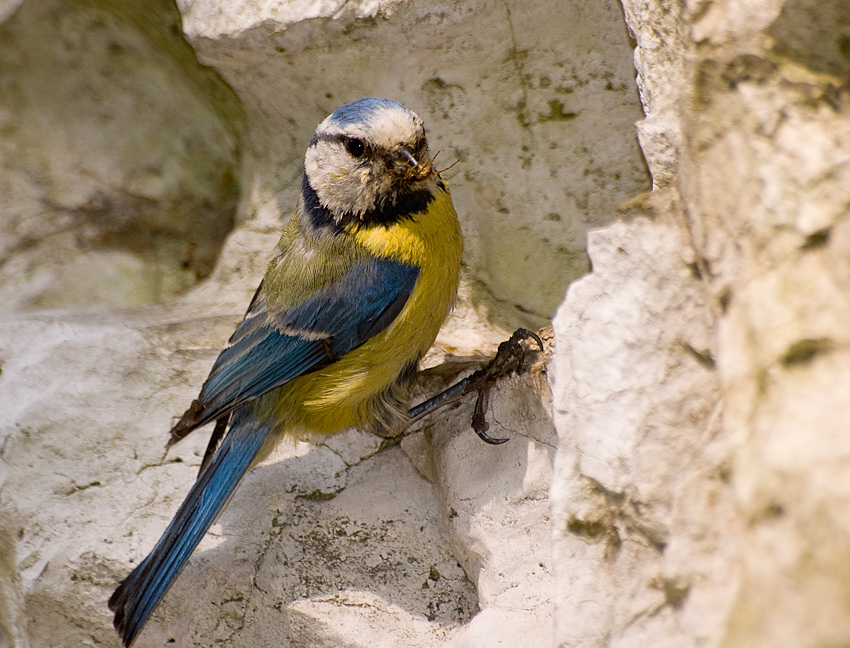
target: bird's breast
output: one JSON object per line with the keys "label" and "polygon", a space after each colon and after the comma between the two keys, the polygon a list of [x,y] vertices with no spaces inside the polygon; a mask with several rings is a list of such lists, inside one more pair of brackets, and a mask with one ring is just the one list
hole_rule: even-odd
{"label": "bird's breast", "polygon": [[419,275],[415,286],[399,315],[387,328],[327,367],[295,379],[280,389],[276,418],[306,432],[327,434],[352,426],[366,426],[374,417],[376,404],[405,368],[418,361],[431,346],[456,297],[462,250],[462,239],[456,213],[447,191],[440,189],[426,211],[389,226],[366,228],[352,233],[357,242],[375,256],[401,262],[419,268]]}

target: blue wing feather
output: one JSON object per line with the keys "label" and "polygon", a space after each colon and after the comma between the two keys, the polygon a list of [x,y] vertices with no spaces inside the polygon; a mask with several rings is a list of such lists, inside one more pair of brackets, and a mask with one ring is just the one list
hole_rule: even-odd
{"label": "blue wing feather", "polygon": [[260,288],[245,319],[231,338],[229,345],[218,357],[197,401],[171,432],[174,440],[181,438],[193,429],[227,414],[241,404],[258,397],[298,376],[325,366],[344,355],[389,326],[403,308],[418,278],[418,268],[387,259],[372,258],[356,262],[345,275],[299,305],[275,312],[268,305]]}
{"label": "blue wing feather", "polygon": [[308,330],[315,334],[327,334],[333,341],[331,348],[337,358],[352,350],[388,326],[401,310],[413,288],[419,272],[417,268],[385,259],[372,259],[355,264],[342,280],[333,284],[320,294],[300,305],[274,317],[283,326],[298,330]]}

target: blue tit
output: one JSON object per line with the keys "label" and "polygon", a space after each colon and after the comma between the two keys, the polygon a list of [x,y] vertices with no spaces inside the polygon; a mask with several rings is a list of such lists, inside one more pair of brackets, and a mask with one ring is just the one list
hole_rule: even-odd
{"label": "blue tit", "polygon": [[338,109],[319,125],[307,148],[300,198],[244,318],[217,359],[197,398],[171,431],[170,445],[200,427],[215,421],[215,428],[199,476],[154,549],[119,586],[108,602],[124,646],[130,646],[248,470],[264,458],[282,438],[307,439],[349,428],[373,426],[383,434],[398,432],[407,425],[408,391],[419,361],[432,344],[456,297],[462,250],[461,231],[446,184],[432,164],[422,119],[396,102],[366,97]]}

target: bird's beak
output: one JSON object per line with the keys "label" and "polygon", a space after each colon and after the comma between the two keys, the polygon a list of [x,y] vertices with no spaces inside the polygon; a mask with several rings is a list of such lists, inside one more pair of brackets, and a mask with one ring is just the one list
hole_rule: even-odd
{"label": "bird's beak", "polygon": [[431,175],[432,171],[430,161],[423,163],[415,157],[411,151],[406,147],[402,147],[398,154],[396,170],[397,168],[397,174],[407,180],[412,179],[421,180]]}

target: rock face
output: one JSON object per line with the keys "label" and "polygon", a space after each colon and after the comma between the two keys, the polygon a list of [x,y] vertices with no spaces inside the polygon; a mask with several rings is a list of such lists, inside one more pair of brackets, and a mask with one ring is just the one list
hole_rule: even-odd
{"label": "rock face", "polygon": [[141,11],[128,2],[87,3],[38,0],[22,4],[0,27],[0,131],[0,227],[0,310],[9,311],[103,306],[122,307],[162,301],[180,293],[210,274],[235,215],[239,153],[236,129],[240,113],[235,96],[211,70],[200,70],[190,47],[167,32],[180,18],[170,4],[160,0]]}
{"label": "rock face", "polygon": [[514,325],[541,326],[555,314],[553,359],[501,384],[491,396],[490,431],[512,441],[490,448],[469,431],[470,402],[421,422],[420,432],[387,449],[378,438],[352,430],[317,444],[285,445],[248,476],[140,637],[137,646],[618,646],[841,646],[850,635],[848,498],[850,361],[845,358],[850,287],[850,111],[850,6],[843,0],[584,2],[404,1],[264,3],[203,0],[176,3],[10,0],[0,3],[0,635],[0,647],[119,646],[105,602],[120,579],[151,549],[193,480],[205,442],[202,433],[164,453],[164,433],[191,400],[250,297],[299,189],[303,152],[317,122],[339,105],[362,96],[388,96],[419,112],[446,168],[466,238],[465,274],[458,305],[426,363],[418,397],[434,393],[483,360]]}
{"label": "rock face", "polygon": [[847,562],[850,537],[842,512],[847,508],[850,453],[847,431],[848,360],[845,350],[848,297],[848,86],[850,63],[846,47],[850,9],[845,2],[748,2],[642,3],[624,1],[625,16],[635,40],[637,77],[647,118],[637,126],[657,191],[630,204],[623,222],[589,236],[593,274],[572,285],[555,321],[554,405],[560,441],[552,493],[555,535],[557,646],[836,646],[850,635]]}
{"label": "rock face", "polygon": [[[260,6],[197,2],[180,5],[29,0],[2,6],[0,86],[2,220],[0,364],[1,494],[0,646],[119,645],[105,603],[113,588],[152,547],[195,477],[204,434],[164,453],[164,433],[194,396],[218,351],[241,316],[298,193],[304,150],[317,123],[339,105],[362,96],[390,96],[422,114],[445,168],[461,218],[466,238],[465,275],[458,306],[429,359],[420,397],[431,394],[483,360],[515,324],[546,324],[571,281],[588,271],[585,232],[616,219],[615,206],[650,186],[632,125],[641,115],[621,12],[616,2],[554,11],[552,3],[294,3]],[[227,646],[507,646],[552,644],[554,610],[549,489],[557,444],[545,374],[540,366],[494,391],[489,417],[492,432],[512,439],[502,447],[486,447],[469,429],[471,403],[433,417],[400,446],[381,450],[380,439],[351,431],[318,445],[288,446],[251,473],[146,628],[136,645]]]}
{"label": "rock face", "polygon": [[299,171],[305,146],[318,120],[340,105],[363,96],[390,96],[422,115],[428,127],[431,146],[444,166],[459,162],[447,175],[467,239],[466,261],[472,275],[474,305],[500,324],[548,323],[569,282],[589,270],[584,240],[587,229],[611,222],[616,205],[649,186],[632,125],[641,115],[620,8],[615,2],[576,3],[476,1],[427,4],[392,1],[265,4],[201,1],[181,4],[184,30],[202,62],[214,66],[240,96],[247,114],[246,150],[253,159],[244,209],[263,214],[276,228],[281,211],[287,214],[300,187]]}

